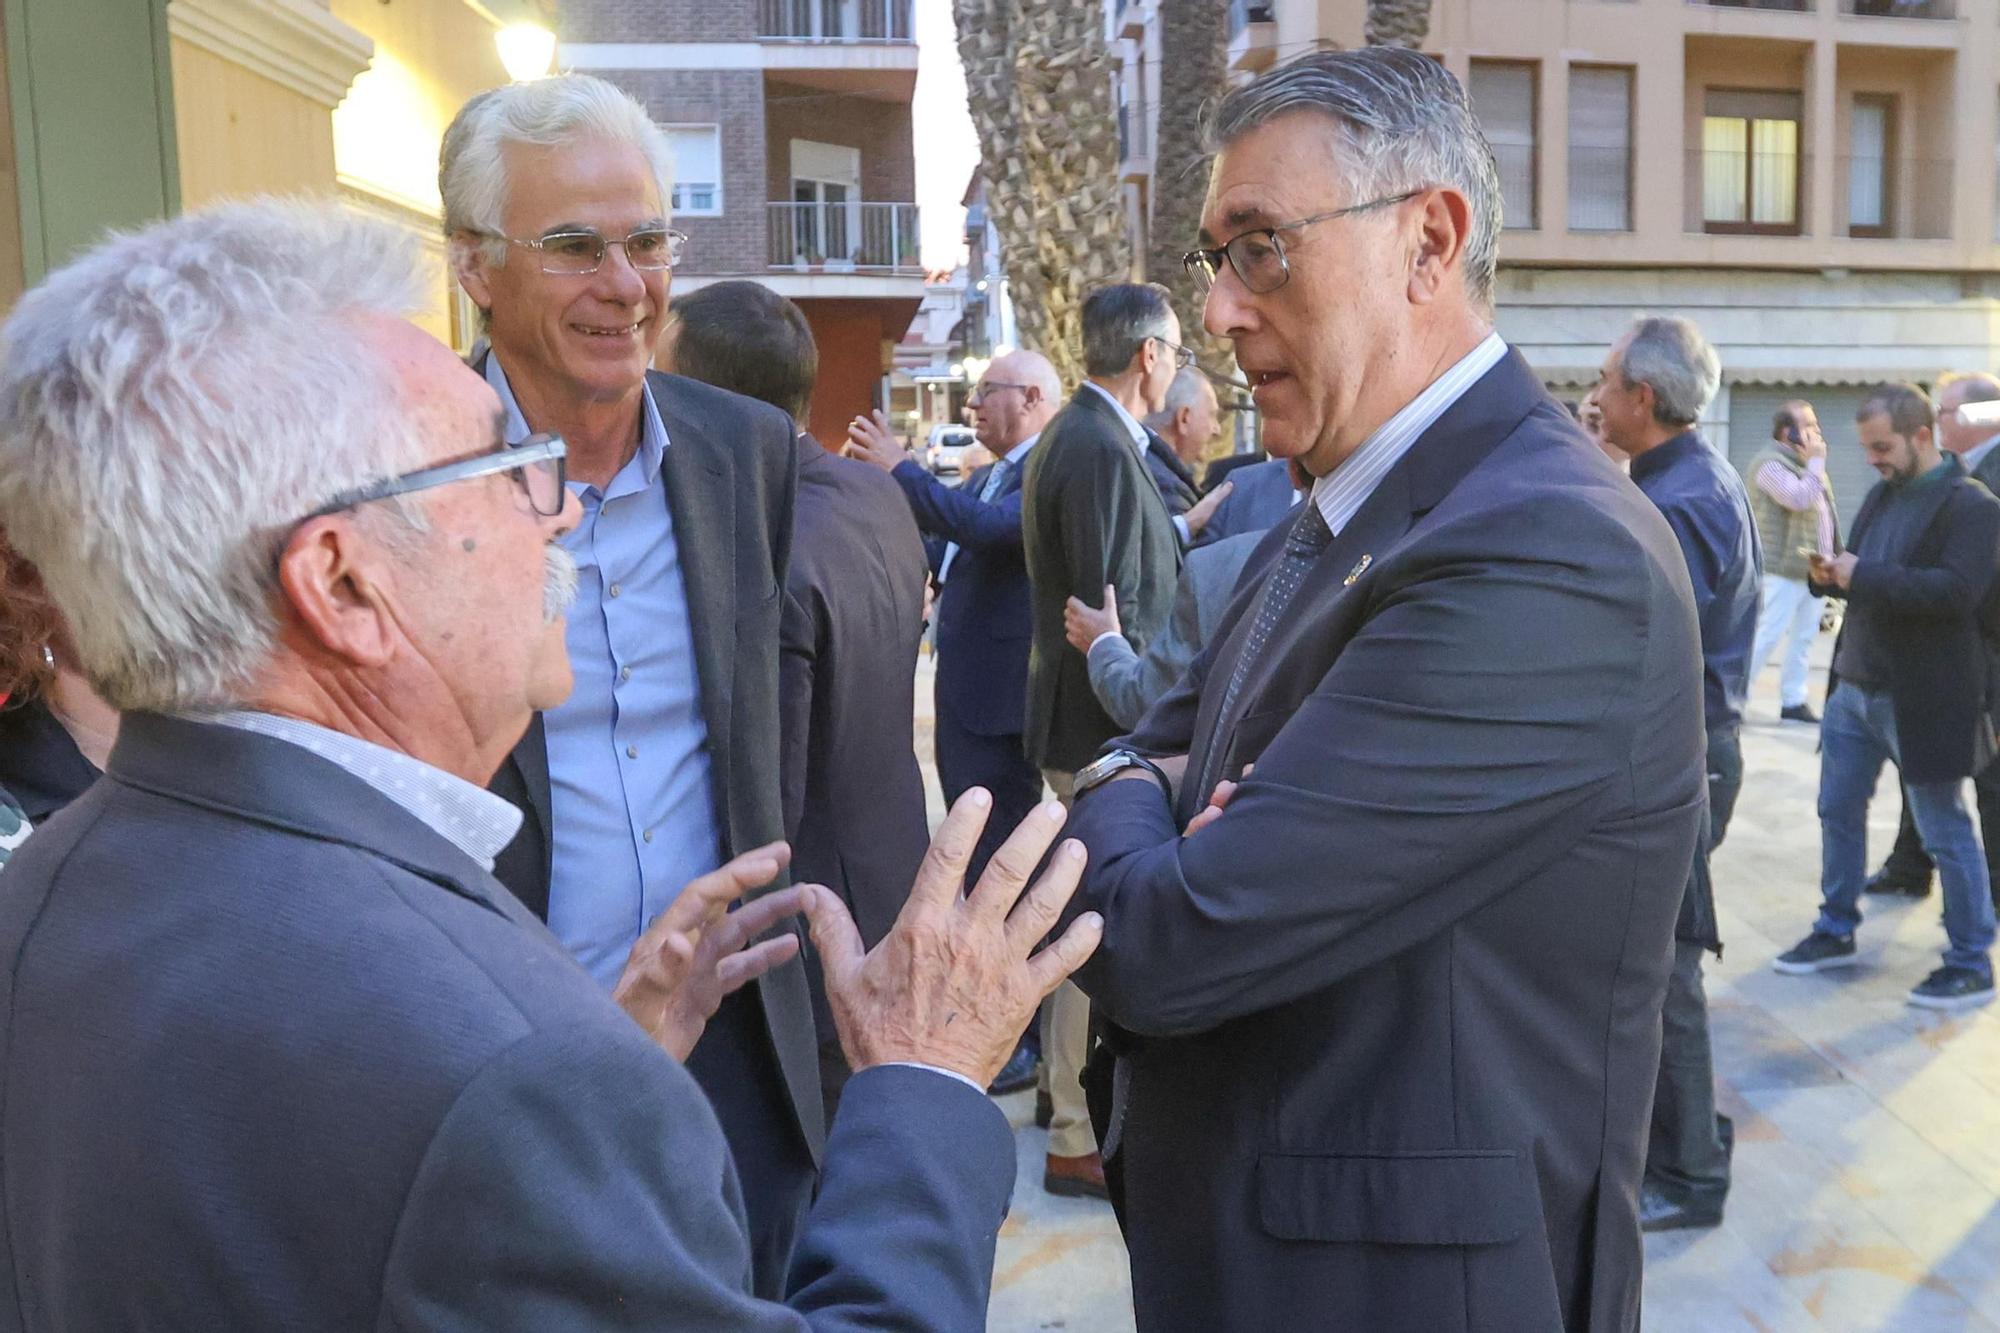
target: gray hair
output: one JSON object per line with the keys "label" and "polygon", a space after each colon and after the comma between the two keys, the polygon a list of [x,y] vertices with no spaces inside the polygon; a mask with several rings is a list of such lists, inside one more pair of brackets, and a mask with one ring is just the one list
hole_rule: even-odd
{"label": "gray hair", "polygon": [[1694,323],[1686,318],[1653,316],[1639,319],[1633,326],[1619,366],[1619,373],[1629,385],[1648,384],[1655,393],[1654,417],[1662,425],[1685,426],[1698,422],[1720,387],[1721,369],[1718,355]]}
{"label": "gray hair", "polygon": [[1220,99],[1207,126],[1208,148],[1215,152],[1269,121],[1295,111],[1312,111],[1330,120],[1351,204],[1436,186],[1452,188],[1467,199],[1471,220],[1462,258],[1468,295],[1482,306],[1490,306],[1502,217],[1502,193],[1492,152],[1462,86],[1437,60],[1402,48],[1374,47],[1357,50],[1311,52],[1284,63]]}
{"label": "gray hair", "polygon": [[500,233],[508,191],[505,144],[558,145],[583,137],[600,137],[634,146],[645,156],[655,178],[663,213],[669,211],[674,164],[670,140],[641,103],[612,83],[590,75],[570,74],[497,87],[472,98],[461,108],[444,134],[440,154],[439,187],[443,202],[443,229],[455,247],[468,244],[468,236],[479,236],[478,246],[492,264],[504,265],[510,246],[492,238]]}
{"label": "gray hair", "polygon": [[1157,431],[1164,431],[1172,422],[1176,414],[1184,408],[1192,407],[1199,399],[1207,377],[1197,367],[1189,366],[1178,371],[1169,386],[1160,411],[1145,418],[1144,424]]}
{"label": "gray hair", "polygon": [[1161,285],[1146,283],[1126,283],[1102,287],[1087,295],[1081,309],[1086,374],[1097,376],[1117,375],[1126,371],[1149,338],[1167,339],[1173,314],[1170,293]]}
{"label": "gray hair", "polygon": [[365,343],[356,318],[370,313],[401,317],[430,303],[414,245],[399,229],[326,205],[264,200],[230,204],[115,237],[57,272],[22,298],[0,332],[0,528],[39,571],[67,622],[84,673],[107,702],[122,710],[178,711],[226,706],[243,699],[276,645],[276,565],[283,543],[301,518],[342,492],[420,465],[427,454],[421,434],[402,418],[391,366]]}

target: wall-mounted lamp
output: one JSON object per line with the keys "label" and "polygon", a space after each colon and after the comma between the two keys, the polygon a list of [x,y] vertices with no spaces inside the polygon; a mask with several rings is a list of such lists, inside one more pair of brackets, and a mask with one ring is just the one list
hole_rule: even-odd
{"label": "wall-mounted lamp", "polygon": [[557,38],[548,28],[536,23],[513,23],[495,32],[495,41],[501,61],[511,78],[518,83],[546,76],[550,72],[556,54]]}

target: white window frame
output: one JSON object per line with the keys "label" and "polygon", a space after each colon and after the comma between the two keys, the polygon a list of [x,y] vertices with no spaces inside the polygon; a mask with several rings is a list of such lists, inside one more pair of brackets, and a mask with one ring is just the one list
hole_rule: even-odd
{"label": "white window frame", "polygon": [[672,186],[673,198],[666,202],[673,217],[723,217],[725,206],[725,193],[723,179],[723,148],[720,124],[712,122],[674,122],[661,125],[672,144],[674,133],[678,131],[708,131],[714,136],[715,146],[716,179],[714,183],[714,205],[709,208],[682,207],[679,202],[684,183],[680,174],[678,153],[675,157],[675,178]]}

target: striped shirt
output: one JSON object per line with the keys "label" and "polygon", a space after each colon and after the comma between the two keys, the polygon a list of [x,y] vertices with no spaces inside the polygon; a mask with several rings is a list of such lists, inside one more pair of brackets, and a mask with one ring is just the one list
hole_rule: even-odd
{"label": "striped shirt", "polygon": [[1381,481],[1414,444],[1463,394],[1505,356],[1508,347],[1496,332],[1491,334],[1372,433],[1352,454],[1328,474],[1316,480],[1311,495],[1332,532],[1338,535],[1372,494]]}
{"label": "striped shirt", "polygon": [[1825,498],[1825,464],[1823,456],[1806,460],[1804,474],[1796,474],[1775,460],[1766,462],[1755,473],[1756,486],[1780,505],[1793,512],[1817,511],[1817,549],[1830,558],[1836,549],[1832,515]]}
{"label": "striped shirt", "polygon": [[235,728],[292,743],[342,768],[409,812],[488,871],[519,829],[523,815],[512,803],[452,774],[396,750],[301,720],[246,709],[215,714],[192,715],[192,720]]}

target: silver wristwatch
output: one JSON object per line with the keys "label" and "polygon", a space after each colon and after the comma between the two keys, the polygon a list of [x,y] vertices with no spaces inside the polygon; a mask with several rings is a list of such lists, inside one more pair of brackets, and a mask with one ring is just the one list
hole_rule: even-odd
{"label": "silver wristwatch", "polygon": [[1163,792],[1171,794],[1172,786],[1165,772],[1149,758],[1129,749],[1118,749],[1109,752],[1078,770],[1075,776],[1074,790],[1077,797],[1108,780],[1115,775],[1130,768],[1141,767],[1149,771],[1159,780]]}

